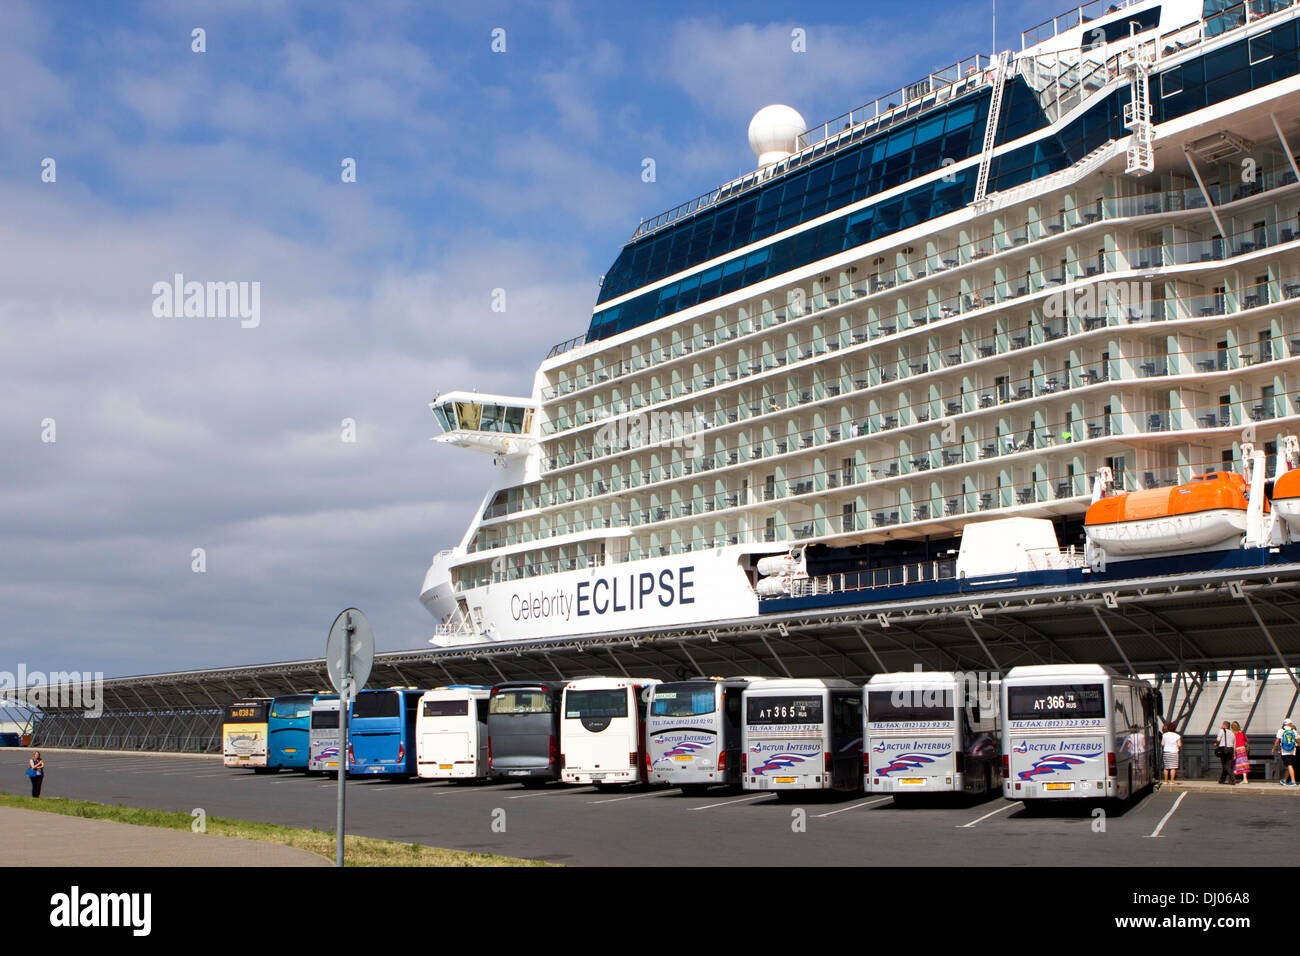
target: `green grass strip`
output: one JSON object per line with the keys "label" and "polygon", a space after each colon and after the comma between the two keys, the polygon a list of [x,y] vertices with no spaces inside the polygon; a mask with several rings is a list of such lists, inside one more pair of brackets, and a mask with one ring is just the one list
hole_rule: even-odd
{"label": "green grass strip", "polygon": [[[502,866],[550,866],[555,864],[488,854],[459,851],[357,836],[345,836],[345,861],[348,866],[464,867]],[[0,793],[0,806],[5,806],[136,825],[186,831],[191,831],[194,818],[187,812],[150,809],[57,798],[34,798]],[[336,839],[332,830],[304,829],[260,822],[208,816],[205,822],[207,834],[242,839],[254,840],[306,850],[333,861],[336,853]]]}

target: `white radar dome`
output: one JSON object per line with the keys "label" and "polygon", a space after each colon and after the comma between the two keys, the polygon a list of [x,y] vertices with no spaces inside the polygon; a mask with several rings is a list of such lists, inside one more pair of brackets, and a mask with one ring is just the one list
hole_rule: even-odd
{"label": "white radar dome", "polygon": [[758,111],[751,121],[748,131],[749,144],[757,157],[760,167],[771,165],[787,157],[800,147],[799,137],[807,128],[807,124],[799,112],[789,106],[774,104],[765,107]]}

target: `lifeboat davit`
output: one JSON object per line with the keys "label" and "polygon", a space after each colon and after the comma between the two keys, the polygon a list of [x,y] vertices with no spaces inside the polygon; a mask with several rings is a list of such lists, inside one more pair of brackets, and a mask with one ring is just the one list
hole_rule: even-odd
{"label": "lifeboat davit", "polygon": [[1278,518],[1286,524],[1293,538],[1300,539],[1300,469],[1293,469],[1284,473],[1275,481],[1271,500],[1273,509]]}
{"label": "lifeboat davit", "polygon": [[1135,557],[1239,548],[1247,528],[1248,499],[1246,479],[1233,472],[1211,472],[1195,477],[1188,483],[1170,488],[1151,489],[1100,498],[1089,507],[1085,520],[1085,532],[1091,543],[1111,557]]}

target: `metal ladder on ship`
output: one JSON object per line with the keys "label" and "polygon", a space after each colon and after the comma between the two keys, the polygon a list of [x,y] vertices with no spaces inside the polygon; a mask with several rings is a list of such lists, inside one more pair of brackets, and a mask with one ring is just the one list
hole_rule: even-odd
{"label": "metal ladder on ship", "polygon": [[973,202],[978,207],[987,203],[987,190],[993,151],[995,145],[1006,81],[1012,71],[1014,54],[1008,51],[999,56],[997,69],[992,79],[993,88]]}
{"label": "metal ladder on ship", "polygon": [[1151,121],[1150,82],[1151,60],[1146,54],[1144,44],[1135,43],[1131,55],[1133,72],[1130,101],[1125,105],[1124,112],[1125,127],[1132,133],[1128,148],[1126,174],[1141,175],[1154,172],[1154,131]]}

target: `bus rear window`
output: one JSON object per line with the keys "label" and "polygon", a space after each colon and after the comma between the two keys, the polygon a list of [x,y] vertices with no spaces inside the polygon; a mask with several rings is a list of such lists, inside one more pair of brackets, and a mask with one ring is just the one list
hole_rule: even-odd
{"label": "bus rear window", "polygon": [[358,693],[352,707],[352,717],[356,719],[375,718],[396,718],[399,714],[398,692]]}
{"label": "bus rear window", "polygon": [[652,716],[682,717],[712,714],[716,708],[716,689],[714,684],[685,683],[683,684],[662,684],[655,688],[651,711]]}
{"label": "bus rear window", "polygon": [[868,720],[872,722],[953,720],[955,713],[952,689],[899,688],[894,690],[868,691]]}
{"label": "bus rear window", "polygon": [[566,719],[601,717],[619,718],[628,716],[627,703],[628,694],[625,688],[605,690],[585,690],[571,691],[566,694],[565,713]]}
{"label": "bus rear window", "polygon": [[823,704],[821,696],[760,696],[747,699],[746,720],[747,724],[817,724],[823,721]]}
{"label": "bus rear window", "polygon": [[1099,718],[1105,718],[1103,685],[1099,684],[1058,684],[1056,685],[1018,686],[1008,687],[1008,719],[1016,720]]}
{"label": "bus rear window", "polygon": [[227,706],[224,712],[223,719],[225,723],[263,723],[267,722],[269,709],[268,702],[249,701],[240,701]]}
{"label": "bus rear window", "polygon": [[422,716],[427,717],[439,717],[466,716],[468,712],[468,700],[431,700],[423,702]]}
{"label": "bus rear window", "polygon": [[311,729],[338,729],[340,725],[339,711],[336,709],[328,710],[316,710],[311,713],[310,722]]}
{"label": "bus rear window", "polygon": [[515,690],[503,691],[493,694],[490,700],[489,713],[494,714],[548,714],[552,712],[551,699],[546,690]]}

